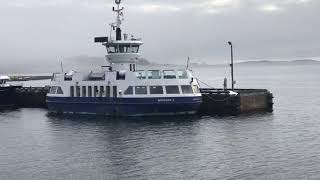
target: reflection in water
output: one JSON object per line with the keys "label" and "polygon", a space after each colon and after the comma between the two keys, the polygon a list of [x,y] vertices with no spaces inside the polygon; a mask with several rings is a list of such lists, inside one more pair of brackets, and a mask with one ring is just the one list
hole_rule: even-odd
{"label": "reflection in water", "polygon": [[[274,114],[248,114],[237,117],[184,117],[114,118],[87,116],[47,116],[47,111],[42,109],[24,109],[0,113],[0,179],[39,179],[146,179],[311,179],[320,179],[320,159],[318,155],[320,146],[319,116],[320,76],[315,76],[319,71],[319,66],[260,66],[248,67],[242,66],[236,68],[238,86],[254,88],[267,88],[273,91],[275,98]],[[206,82],[216,82],[215,87],[220,87],[224,76],[219,77],[222,68],[202,68],[198,77]]]}
{"label": "reflection in water", "polygon": [[[95,168],[105,167],[101,170],[112,174],[114,178],[131,178],[148,174],[149,170],[165,170],[163,166],[173,160],[169,157],[170,151],[179,151],[184,152],[183,149],[188,148],[194,143],[192,139],[196,134],[199,134],[199,117],[181,116],[173,117],[163,117],[125,118],[113,118],[89,116],[84,116],[71,116],[67,117],[49,116],[49,123],[53,137],[53,144],[56,144],[56,150],[60,152],[65,151],[67,147],[71,157],[76,153],[80,153],[82,158],[86,154],[92,155],[94,160]],[[70,152],[74,147],[76,150]]]}
{"label": "reflection in water", "polygon": [[[192,169],[197,171],[187,172],[191,175],[195,175],[199,172],[209,177],[216,176],[220,176],[220,169],[226,169],[226,166],[231,167],[235,164],[231,158],[236,158],[239,151],[235,144],[240,143],[244,143],[243,147],[240,151],[249,149],[244,145],[249,144],[242,131],[244,128],[247,136],[248,135],[257,133],[257,122],[265,125],[265,127],[272,126],[272,114],[263,114],[263,115],[232,117],[206,117],[202,118],[198,117],[183,116],[169,117],[115,118],[88,116],[48,116],[49,127],[51,128],[53,145],[58,154],[68,151],[67,159],[71,158],[70,162],[86,163],[90,162],[93,167],[82,171],[86,172],[94,170],[99,175],[104,173],[111,174],[113,178],[135,178],[148,177],[153,178],[160,177],[181,177],[186,173],[184,169]],[[208,171],[202,166],[214,166],[218,171]],[[86,157],[83,162],[71,157]],[[221,177],[226,172],[222,171]],[[227,161],[222,165],[221,161]],[[252,143],[257,144],[254,140]]]}

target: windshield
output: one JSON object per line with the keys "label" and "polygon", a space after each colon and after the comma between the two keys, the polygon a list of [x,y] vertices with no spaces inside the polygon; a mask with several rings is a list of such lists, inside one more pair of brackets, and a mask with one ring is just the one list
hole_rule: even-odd
{"label": "windshield", "polygon": [[107,49],[108,53],[138,53],[139,51],[139,45],[114,45],[112,46],[108,46]]}

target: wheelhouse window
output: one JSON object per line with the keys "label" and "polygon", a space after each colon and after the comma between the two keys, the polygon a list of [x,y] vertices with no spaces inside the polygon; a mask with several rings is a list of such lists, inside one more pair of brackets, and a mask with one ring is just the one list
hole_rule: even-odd
{"label": "wheelhouse window", "polygon": [[176,75],[174,70],[163,70],[164,79],[176,79]]}
{"label": "wheelhouse window", "polygon": [[177,72],[179,79],[188,79],[188,75],[186,70],[178,70]]}
{"label": "wheelhouse window", "polygon": [[135,94],[140,95],[148,94],[147,93],[147,87],[145,86],[136,86],[135,89]]}
{"label": "wheelhouse window", "polygon": [[135,72],[137,78],[140,79],[146,79],[146,75],[145,71],[141,70]]}
{"label": "wheelhouse window", "polygon": [[114,46],[109,46],[108,45],[107,50],[109,54],[116,53],[138,53],[139,51],[139,45],[113,45]]}
{"label": "wheelhouse window", "polygon": [[147,71],[147,73],[148,79],[161,79],[161,74],[159,70],[151,70]]}
{"label": "wheelhouse window", "polygon": [[128,53],[138,53],[139,51],[139,46],[138,45],[134,45],[132,46],[128,49]]}
{"label": "wheelhouse window", "polygon": [[134,87],[130,86],[124,91],[124,95],[133,95],[133,88]]}
{"label": "wheelhouse window", "polygon": [[192,88],[190,85],[183,85],[181,86],[182,94],[192,94],[193,93]]}
{"label": "wheelhouse window", "polygon": [[124,45],[119,45],[119,52],[122,53],[126,53],[127,51],[127,49],[128,47]]}
{"label": "wheelhouse window", "polygon": [[180,94],[179,89],[179,87],[177,86],[165,86],[166,90],[166,93],[169,94]]}
{"label": "wheelhouse window", "polygon": [[117,53],[118,51],[118,50],[117,46],[109,46],[111,47],[107,47],[108,54],[109,53]]}
{"label": "wheelhouse window", "polygon": [[161,86],[150,86],[150,94],[163,94],[163,87]]}

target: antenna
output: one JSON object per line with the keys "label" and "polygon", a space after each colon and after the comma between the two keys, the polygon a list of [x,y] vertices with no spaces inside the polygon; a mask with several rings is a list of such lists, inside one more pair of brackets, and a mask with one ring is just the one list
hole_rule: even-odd
{"label": "antenna", "polygon": [[189,64],[190,58],[188,55],[187,65],[186,69],[190,68],[189,67]]}
{"label": "antenna", "polygon": [[62,74],[64,72],[63,68],[63,64],[61,60],[61,68]]}

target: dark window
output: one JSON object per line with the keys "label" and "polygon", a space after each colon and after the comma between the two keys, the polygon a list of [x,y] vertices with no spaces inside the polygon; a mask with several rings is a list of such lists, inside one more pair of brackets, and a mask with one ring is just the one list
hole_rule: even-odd
{"label": "dark window", "polygon": [[82,97],[86,97],[86,86],[82,86]]}
{"label": "dark window", "polygon": [[181,88],[183,94],[192,94],[193,92],[192,91],[192,87],[189,85],[182,85]]}
{"label": "dark window", "polygon": [[94,92],[93,93],[94,97],[97,97],[98,91],[98,87],[96,86],[94,86]]}
{"label": "dark window", "polygon": [[106,97],[110,97],[110,86],[106,86]]}
{"label": "dark window", "polygon": [[119,72],[117,72],[116,80],[125,80],[126,72],[125,71],[121,72],[123,71]]}
{"label": "dark window", "polygon": [[101,97],[103,97],[104,91],[104,86],[100,86],[100,90],[99,95]]}
{"label": "dark window", "polygon": [[72,81],[72,74],[67,73],[69,74],[65,73],[64,76],[64,80],[67,81]]}
{"label": "dark window", "polygon": [[124,92],[125,95],[132,95],[133,93],[133,87],[131,86],[129,86]]}
{"label": "dark window", "polygon": [[121,45],[119,45],[119,51],[120,53],[124,53],[125,51],[125,46]]}
{"label": "dark window", "polygon": [[76,96],[79,97],[80,97],[80,86],[76,86]]}
{"label": "dark window", "polygon": [[70,96],[73,97],[74,97],[74,86],[70,86]]}
{"label": "dark window", "polygon": [[145,86],[136,86],[135,89],[135,94],[140,95],[147,94],[147,87]]}
{"label": "dark window", "polygon": [[176,75],[174,70],[165,70],[163,71],[164,79],[176,79]]}
{"label": "dark window", "polygon": [[63,94],[62,88],[60,87],[58,87],[57,92],[57,94]]}
{"label": "dark window", "polygon": [[113,86],[113,97],[116,98],[117,98],[117,86]]}
{"label": "dark window", "polygon": [[150,86],[150,94],[163,94],[163,87],[161,86]]}
{"label": "dark window", "polygon": [[166,88],[166,93],[169,94],[180,94],[179,89],[179,87],[177,86],[168,86],[164,87]]}
{"label": "dark window", "polygon": [[92,97],[92,87],[90,86],[88,86],[88,97]]}

